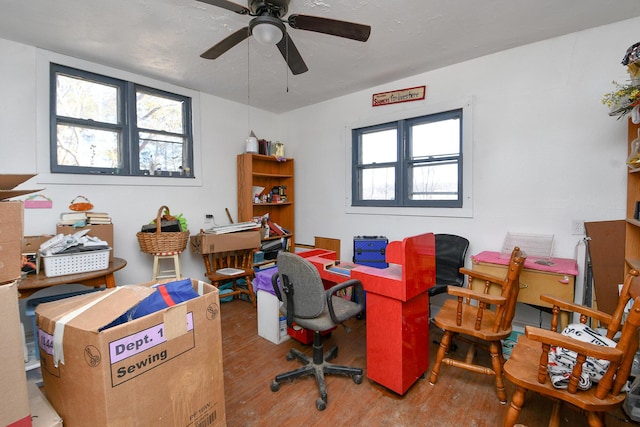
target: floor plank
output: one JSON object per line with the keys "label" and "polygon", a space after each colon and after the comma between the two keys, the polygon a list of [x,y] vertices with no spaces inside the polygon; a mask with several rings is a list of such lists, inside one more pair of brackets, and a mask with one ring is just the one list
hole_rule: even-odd
{"label": "floor plank", "polygon": [[[496,396],[492,378],[443,365],[437,385],[430,385],[427,378],[418,380],[402,397],[366,378],[366,321],[353,318],[346,323],[353,330],[349,334],[340,326],[325,340],[325,348],[337,343],[339,350],[335,363],[364,368],[365,374],[362,384],[356,385],[350,378],[327,376],[328,404],[324,411],[317,411],[315,404],[318,394],[314,378],[310,377],[282,384],[278,392],[272,392],[269,387],[275,375],[297,368],[298,361],[286,361],[286,354],[292,346],[311,355],[311,347],[292,340],[276,345],[257,335],[257,313],[250,303],[240,300],[234,300],[221,306],[222,324],[226,415],[228,427],[266,426],[272,424],[291,426],[365,425],[402,427],[427,426],[453,426],[494,427],[502,425],[508,407],[499,403]],[[533,393],[529,393],[519,420],[521,424],[531,427],[547,425],[551,407],[551,401]],[[585,416],[570,408],[563,408],[561,426],[574,426],[587,425]],[[640,425],[630,420],[621,409],[607,415],[606,422],[609,427]],[[437,328],[431,327],[430,363],[438,347],[432,342],[439,339],[440,333]],[[507,380],[507,393],[510,398],[514,388]],[[462,353],[465,347],[462,343],[458,352]]]}

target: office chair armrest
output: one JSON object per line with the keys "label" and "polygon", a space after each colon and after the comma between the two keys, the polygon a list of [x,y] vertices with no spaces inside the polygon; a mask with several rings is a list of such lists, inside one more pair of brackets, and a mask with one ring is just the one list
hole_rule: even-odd
{"label": "office chair armrest", "polygon": [[345,318],[338,317],[335,312],[332,299],[335,294],[340,291],[349,287],[353,287],[355,293],[356,301],[352,303],[360,308],[358,312],[364,310],[364,290],[361,281],[356,279],[351,279],[341,283],[337,284],[326,291],[326,295],[328,307],[332,320],[336,323],[341,323],[358,313],[351,313]]}
{"label": "office chair armrest", "polygon": [[280,276],[277,272],[271,276],[271,282],[275,293],[278,300],[282,302],[283,300],[278,280]]}
{"label": "office chair armrest", "polygon": [[463,267],[459,271],[463,274],[467,275],[471,279],[475,278],[483,281],[493,283],[499,286],[504,280],[504,278],[500,278],[492,275],[474,270],[468,269]]}
{"label": "office chair armrest", "polygon": [[458,286],[448,286],[448,294],[454,296],[466,298],[475,300],[483,302],[486,304],[495,305],[502,305],[506,303],[506,298],[499,295],[495,295],[487,294],[476,292],[470,289],[457,287]]}
{"label": "office chair armrest", "polygon": [[613,319],[611,315],[592,308],[564,300],[549,294],[541,294],[540,297],[541,300],[559,308],[560,310],[577,313],[590,317],[599,321],[607,325],[611,323]]}

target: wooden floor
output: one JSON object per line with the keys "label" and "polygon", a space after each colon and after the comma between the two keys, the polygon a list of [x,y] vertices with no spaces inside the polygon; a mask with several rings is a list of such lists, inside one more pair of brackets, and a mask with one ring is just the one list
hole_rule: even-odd
{"label": "wooden floor", "polygon": [[[346,323],[353,330],[349,334],[340,326],[327,339],[325,346],[338,343],[339,351],[335,363],[364,368],[365,374],[362,384],[357,385],[348,377],[327,377],[328,401],[327,408],[320,412],[315,408],[315,401],[318,396],[315,380],[311,377],[283,383],[278,392],[272,392],[269,388],[274,376],[297,367],[298,361],[286,361],[286,354],[292,346],[311,355],[311,347],[290,339],[277,345],[257,335],[257,313],[250,303],[240,300],[221,304],[222,322],[226,416],[228,427],[249,426],[334,426],[353,425],[406,427],[423,426],[453,426],[494,427],[502,425],[508,406],[498,403],[492,377],[451,367],[443,366],[438,383],[431,387],[427,378],[418,380],[402,397],[366,378],[366,320],[352,319]],[[521,424],[531,427],[546,426],[551,408],[551,401],[529,392],[519,420]],[[578,426],[587,425],[585,416],[566,406],[562,411],[562,426]],[[606,417],[608,427],[640,425],[633,422],[620,409]],[[432,327],[430,341],[437,340],[440,335],[437,328]],[[435,356],[437,344],[430,344],[430,363]],[[509,399],[513,392],[513,386],[507,382]],[[458,352],[465,351],[462,344]]]}

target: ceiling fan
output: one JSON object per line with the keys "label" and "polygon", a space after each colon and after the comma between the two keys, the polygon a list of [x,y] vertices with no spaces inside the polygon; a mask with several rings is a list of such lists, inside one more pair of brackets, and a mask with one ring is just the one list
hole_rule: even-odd
{"label": "ceiling fan", "polygon": [[298,50],[286,31],[285,23],[295,29],[317,32],[364,42],[369,38],[371,26],[308,15],[291,14],[286,20],[282,19],[287,13],[290,0],[248,0],[248,8],[226,0],[197,0],[205,3],[232,11],[239,14],[253,16],[248,26],[238,30],[212,47],[200,56],[206,59],[215,59],[251,35],[264,44],[276,44],[291,71],[295,75],[309,71]]}

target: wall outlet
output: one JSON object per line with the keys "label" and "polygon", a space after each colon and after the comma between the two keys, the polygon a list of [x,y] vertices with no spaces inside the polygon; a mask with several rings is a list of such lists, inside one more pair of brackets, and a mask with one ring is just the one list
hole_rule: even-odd
{"label": "wall outlet", "polygon": [[212,214],[205,214],[204,222],[205,224],[209,224],[213,222],[214,219],[214,215]]}
{"label": "wall outlet", "polygon": [[571,234],[574,235],[583,235],[585,234],[584,221],[582,220],[572,220],[571,227]]}

